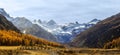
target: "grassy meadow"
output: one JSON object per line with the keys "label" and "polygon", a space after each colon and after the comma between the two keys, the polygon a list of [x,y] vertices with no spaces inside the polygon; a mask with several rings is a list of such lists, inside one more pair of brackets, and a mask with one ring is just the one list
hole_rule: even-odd
{"label": "grassy meadow", "polygon": [[49,47],[45,46],[47,47],[32,46],[0,46],[0,55],[120,55],[120,50],[118,49],[96,49],[92,48],[94,49],[80,48],[70,48],[72,49],[68,48],[70,49],[66,48],[59,48]]}

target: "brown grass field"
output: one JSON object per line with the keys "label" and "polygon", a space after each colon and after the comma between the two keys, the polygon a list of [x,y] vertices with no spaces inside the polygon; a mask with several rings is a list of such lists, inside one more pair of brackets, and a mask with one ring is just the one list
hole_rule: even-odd
{"label": "brown grass field", "polygon": [[81,48],[70,48],[72,49],[64,48],[42,48],[34,46],[30,47],[32,46],[0,46],[0,55],[120,55],[120,50],[118,49],[95,49]]}

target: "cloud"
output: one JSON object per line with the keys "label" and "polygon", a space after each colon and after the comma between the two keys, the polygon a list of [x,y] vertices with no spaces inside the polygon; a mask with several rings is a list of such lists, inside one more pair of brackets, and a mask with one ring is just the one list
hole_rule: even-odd
{"label": "cloud", "polygon": [[0,0],[1,1],[0,3],[0,7],[2,7],[6,9],[9,14],[11,14],[11,16],[24,16],[29,18],[29,19],[33,18],[37,18],[37,19],[39,18],[43,20],[48,20],[53,19],[57,21],[58,23],[63,22],[61,23],[73,22],[78,21],[82,23],[85,22],[87,22],[94,18],[103,19],[119,12],[120,10],[120,6],[119,8],[120,4],[120,0],[98,0],[100,1],[96,0],[58,0],[60,1],[54,0],[10,0],[12,1],[8,0]]}

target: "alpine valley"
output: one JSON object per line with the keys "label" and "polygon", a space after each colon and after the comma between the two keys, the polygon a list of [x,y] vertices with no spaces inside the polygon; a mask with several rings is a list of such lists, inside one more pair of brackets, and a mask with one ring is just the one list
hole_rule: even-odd
{"label": "alpine valley", "polygon": [[53,20],[45,21],[41,21],[41,19],[30,20],[29,18],[23,17],[15,17],[15,18],[11,16],[2,8],[0,8],[0,55],[120,55],[120,13],[117,14],[107,18],[103,20],[95,19],[88,21],[90,22],[83,23],[79,23],[79,21],[77,21],[69,23],[61,24]]}
{"label": "alpine valley", "polygon": [[95,25],[97,23],[101,21],[97,19],[94,19],[87,23],[79,24],[77,21],[73,23],[59,24],[58,24],[53,20],[47,21],[49,22],[45,21],[42,21],[39,19],[31,21],[30,22],[29,18],[22,17],[18,17],[14,18],[12,17],[8,14],[7,13],[3,8],[0,8],[0,14],[2,14],[4,16],[16,26],[22,33],[29,34],[39,37],[43,38],[50,41],[53,41],[61,43],[67,43],[72,42],[70,41],[74,38],[80,33]]}

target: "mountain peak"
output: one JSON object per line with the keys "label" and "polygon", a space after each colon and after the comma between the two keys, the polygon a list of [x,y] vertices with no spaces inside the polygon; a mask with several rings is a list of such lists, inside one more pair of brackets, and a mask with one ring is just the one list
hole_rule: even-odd
{"label": "mountain peak", "polygon": [[29,22],[30,23],[32,22],[27,19],[28,18],[22,17],[17,17],[13,20],[15,21],[15,20],[19,21],[17,20],[24,22],[24,23]]}
{"label": "mountain peak", "polygon": [[1,14],[6,17],[10,17],[9,14],[7,14],[5,10],[2,8],[0,8],[0,14]]}
{"label": "mountain peak", "polygon": [[0,8],[0,14],[4,16],[4,18],[5,16],[8,21],[12,21],[13,19],[14,18],[10,17],[8,13],[2,8]]}
{"label": "mountain peak", "polygon": [[43,22],[39,19],[38,22],[41,23]]}
{"label": "mountain peak", "polygon": [[96,19],[91,20],[91,22],[98,21],[98,19],[94,18]]}
{"label": "mountain peak", "polygon": [[3,8],[0,8],[0,12],[4,10]]}
{"label": "mountain peak", "polygon": [[92,20],[88,23],[91,24],[96,24],[101,21],[99,20],[95,18],[95,19]]}
{"label": "mountain peak", "polygon": [[19,28],[18,26],[21,26],[22,23],[22,27],[31,27],[32,24],[33,23],[26,18],[24,17],[17,17],[12,21],[15,26]]}
{"label": "mountain peak", "polygon": [[50,20],[50,22],[49,20],[47,24],[50,25],[55,25],[57,23],[53,20]]}

